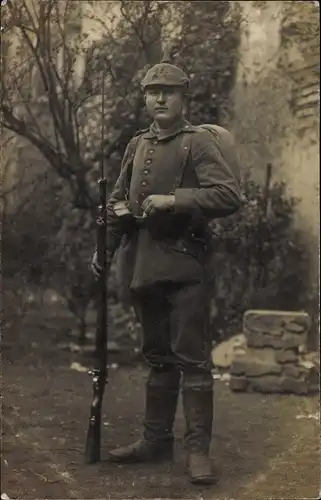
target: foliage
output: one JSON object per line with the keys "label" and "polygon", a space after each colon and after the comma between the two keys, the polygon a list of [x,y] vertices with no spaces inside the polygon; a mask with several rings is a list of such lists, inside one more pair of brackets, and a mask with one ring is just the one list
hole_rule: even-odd
{"label": "foliage", "polygon": [[46,265],[44,272],[46,283],[63,298],[69,310],[75,317],[79,331],[79,342],[84,344],[87,325],[86,320],[87,312],[91,301],[94,295],[94,280],[90,268],[90,262],[92,255],[93,248],[92,235],[92,220],[89,213],[75,208],[70,204],[64,208],[64,222],[60,227],[56,236],[56,243],[51,246],[47,254]]}
{"label": "foliage", "polygon": [[[93,192],[98,173],[100,152],[101,104],[102,74],[105,80],[105,141],[104,154],[108,175],[112,184],[119,167],[119,160],[130,137],[140,128],[146,125],[140,86],[141,77],[149,67],[160,60],[163,38],[168,39],[171,26],[176,34],[174,40],[178,48],[177,61],[192,75],[192,88],[191,103],[204,102],[200,110],[195,103],[191,116],[196,121],[216,120],[216,116],[211,107],[205,112],[204,103],[215,102],[220,94],[220,105],[226,105],[227,98],[237,45],[237,25],[234,18],[227,18],[229,2],[219,1],[214,6],[205,2],[161,2],[153,1],[123,2],[109,2],[111,8],[99,17],[97,2],[85,2],[87,9],[81,9],[81,3],[68,0],[63,4],[57,0],[49,0],[38,5],[22,0],[10,5],[11,27],[4,36],[2,59],[4,74],[1,90],[1,110],[3,114],[3,126],[24,137],[39,150],[59,176],[70,188],[73,204],[79,208],[91,209],[94,205]],[[91,21],[101,34],[94,39],[77,24],[77,12],[83,23]],[[203,19],[203,30],[199,31],[199,21]],[[115,22],[116,11],[119,19]]]}
{"label": "foliage", "polygon": [[[217,2],[204,9],[205,2],[127,1],[107,2],[88,2],[50,0],[43,2],[18,0],[7,5],[5,27],[1,42],[1,86],[0,91],[1,125],[25,141],[18,161],[21,172],[27,172],[33,186],[32,190],[19,186],[17,193],[21,214],[16,218],[17,205],[10,216],[17,228],[13,232],[5,231],[4,237],[6,248],[14,248],[13,253],[4,252],[5,269],[29,285],[51,287],[64,297],[69,308],[76,317],[81,331],[85,329],[85,313],[92,295],[92,283],[88,266],[94,245],[94,224],[97,193],[96,181],[100,175],[101,161],[103,156],[109,190],[118,175],[120,160],[128,141],[138,129],[145,127],[147,123],[140,90],[141,79],[148,68],[159,61],[164,43],[175,40],[179,52],[177,63],[184,62],[184,67],[194,78],[191,100],[199,103],[222,93],[221,103],[228,98],[222,90],[232,69],[235,37],[230,37],[238,28],[226,17],[228,2]],[[205,107],[194,104],[191,117],[199,121],[213,121],[217,118],[210,107],[205,114]],[[218,88],[210,70],[213,60],[217,68],[219,59],[227,67],[228,75],[219,67],[223,77]],[[51,190],[43,192],[38,178],[50,172]],[[231,57],[218,57],[221,47],[219,42],[224,37]],[[26,142],[39,153],[37,161],[34,155],[30,158],[30,152]],[[101,109],[103,80],[104,84],[104,117]],[[204,30],[199,30],[200,21],[204,20]],[[203,59],[205,78],[201,75]],[[103,118],[105,135],[101,136]],[[20,251],[22,247],[26,250],[23,258]],[[198,100],[194,98],[202,87]]]}
{"label": "foliage", "polygon": [[[147,125],[140,88],[140,81],[148,68],[159,61],[164,43],[175,42],[177,54],[176,61],[191,77],[191,91],[188,116],[193,123],[225,122],[236,67],[240,17],[237,9],[230,11],[230,2],[169,1],[123,1],[108,2],[48,0],[44,2],[17,0],[8,4],[8,18],[5,32],[2,36],[0,105],[2,127],[27,141],[41,156],[29,162],[27,171],[34,184],[32,191],[19,187],[19,202],[11,213],[6,212],[3,258],[6,276],[15,276],[23,286],[51,287],[63,297],[77,321],[82,340],[86,326],[86,312],[92,298],[93,284],[88,266],[94,245],[94,223],[97,201],[97,182],[103,158],[110,191],[118,174],[121,157],[128,141],[137,130]],[[217,276],[217,299],[219,313],[215,324],[225,335],[227,323],[232,330],[239,326],[243,311],[249,307],[301,307],[305,292],[305,252],[292,222],[297,200],[287,199],[284,185],[276,184],[270,189],[267,213],[262,189],[247,178],[245,186],[249,202],[239,213],[216,224],[215,267],[221,271]],[[124,309],[112,304],[112,314],[123,316],[132,328],[134,322],[131,312],[126,318]],[[29,148],[25,146],[18,162],[24,172],[24,156],[30,158]],[[112,272],[109,290],[116,300],[116,284]],[[38,178],[49,174],[49,181],[42,187]],[[104,81],[104,116],[101,106]],[[85,21],[93,27],[84,31]]]}
{"label": "foliage", "polygon": [[[191,97],[188,112],[188,117],[193,124],[210,123],[224,123],[230,111],[230,94],[234,81],[237,63],[239,40],[240,13],[236,5],[232,11],[229,2],[217,1],[214,10],[212,2],[192,2],[184,9],[182,27],[183,36],[180,41],[183,45],[177,61],[191,78]],[[199,24],[195,25],[195,19],[202,20],[202,36],[200,41]]]}
{"label": "foliage", "polygon": [[[45,273],[47,266],[47,258],[61,224],[59,192],[54,180],[48,171],[46,176],[38,177],[34,184],[25,183],[23,177],[13,184],[10,190],[6,193],[2,193],[1,236],[1,259],[2,267],[1,272],[2,284],[2,321],[4,325],[8,325],[22,317],[28,309],[30,297],[36,290],[46,286]],[[13,196],[17,192],[25,194],[14,201],[14,210],[9,194]]]}
{"label": "foliage", "polygon": [[273,183],[267,195],[260,185],[247,178],[243,184],[248,201],[244,208],[234,215],[220,220],[215,224],[214,251],[213,262],[216,279],[215,301],[218,308],[218,314],[214,321],[221,337],[226,337],[233,333],[240,331],[243,312],[248,308],[299,310],[310,306],[309,284],[307,254],[305,246],[301,239],[300,233],[295,227],[295,213],[299,200],[287,196],[285,183]]}

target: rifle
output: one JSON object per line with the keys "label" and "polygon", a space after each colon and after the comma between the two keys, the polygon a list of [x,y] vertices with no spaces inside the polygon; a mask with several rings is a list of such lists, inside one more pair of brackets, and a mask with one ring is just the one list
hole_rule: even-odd
{"label": "rifle", "polygon": [[104,80],[104,75],[102,71],[102,102],[101,113],[102,117],[101,134],[101,177],[98,182],[99,188],[99,200],[98,213],[96,221],[97,229],[97,253],[98,261],[102,269],[102,273],[96,283],[97,287],[96,306],[97,311],[96,326],[95,349],[95,362],[94,367],[89,373],[93,378],[93,399],[91,405],[85,452],[85,462],[88,464],[94,463],[100,460],[101,438],[101,416],[103,397],[106,383],[108,382],[107,357],[107,307],[106,262],[106,187],[107,181],[104,175],[104,156],[103,152],[104,146],[104,101],[105,97]]}

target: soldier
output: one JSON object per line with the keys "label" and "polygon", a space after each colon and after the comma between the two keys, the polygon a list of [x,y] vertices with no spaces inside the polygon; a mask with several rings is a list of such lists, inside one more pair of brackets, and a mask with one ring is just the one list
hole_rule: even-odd
{"label": "soldier", "polygon": [[[173,455],[173,427],[181,378],[184,415],[186,422],[185,440],[187,455],[187,465],[190,481],[196,484],[210,484],[216,481],[209,457],[213,416],[213,381],[210,358],[212,342],[209,326],[209,308],[212,285],[209,273],[210,238],[207,225],[209,220],[232,214],[243,204],[238,175],[237,156],[230,142],[224,154],[223,136],[230,138],[229,132],[219,128],[215,138],[209,130],[193,126],[185,120],[184,111],[189,80],[185,73],[166,59],[148,71],[142,83],[147,110],[153,120],[152,125],[131,140],[125,152],[119,177],[107,205],[107,254],[108,268],[115,251],[119,248],[119,268],[122,287],[130,291],[132,302],[143,329],[142,351],[150,368],[146,389],[146,400],[143,438],[133,444],[109,452],[110,459],[120,462],[133,462],[171,459]],[[117,214],[117,208],[126,199],[131,218],[125,223]],[[101,271],[95,253],[92,264],[93,273],[98,276]]]}

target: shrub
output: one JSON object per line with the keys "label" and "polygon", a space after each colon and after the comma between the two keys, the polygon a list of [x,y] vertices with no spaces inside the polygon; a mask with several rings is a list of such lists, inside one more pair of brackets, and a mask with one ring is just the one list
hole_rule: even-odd
{"label": "shrub", "polygon": [[263,188],[248,178],[244,184],[244,191],[247,197],[247,203],[239,212],[230,217],[218,220],[213,227],[214,235],[214,269],[217,269],[215,291],[216,315],[213,322],[216,332],[221,339],[241,331],[242,315],[248,308],[260,308],[297,310],[311,306],[313,292],[309,287],[308,259],[306,248],[299,231],[295,227],[294,222],[295,212],[300,200],[286,196],[286,187],[284,183],[275,183],[270,187]]}

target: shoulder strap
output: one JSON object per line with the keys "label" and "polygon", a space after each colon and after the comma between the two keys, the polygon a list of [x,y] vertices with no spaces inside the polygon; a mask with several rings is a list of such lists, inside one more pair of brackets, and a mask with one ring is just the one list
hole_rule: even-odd
{"label": "shoulder strap", "polygon": [[129,152],[127,161],[126,178],[125,180],[126,184],[125,189],[126,195],[126,199],[128,199],[129,192],[132,174],[133,168],[133,164],[135,156],[139,141],[141,138],[141,133],[138,134],[132,138],[129,144]]}
{"label": "shoulder strap", "polygon": [[138,144],[141,137],[141,135],[137,135],[131,139],[129,146],[129,152],[128,161],[129,163],[133,163]]}
{"label": "shoulder strap", "polygon": [[179,168],[176,177],[173,187],[172,191],[175,191],[175,189],[179,188],[182,182],[185,169],[190,151],[191,145],[191,133],[184,133],[183,135],[182,133],[181,146],[181,159]]}

